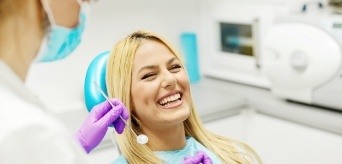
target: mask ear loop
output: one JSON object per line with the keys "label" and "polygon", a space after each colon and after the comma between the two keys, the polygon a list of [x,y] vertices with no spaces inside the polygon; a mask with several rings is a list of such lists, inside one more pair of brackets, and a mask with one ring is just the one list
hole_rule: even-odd
{"label": "mask ear loop", "polygon": [[51,25],[54,24],[55,24],[55,20],[54,19],[53,14],[48,2],[46,1],[48,0],[41,0],[41,3],[44,9],[47,14],[47,16]]}
{"label": "mask ear loop", "polygon": [[[47,0],[42,0],[40,1],[44,10],[47,15],[49,23],[50,28],[51,26],[51,24],[54,23],[54,19],[52,15],[52,11],[48,4]],[[42,39],[40,47],[37,53],[37,54],[34,59],[34,62],[39,62],[44,50],[46,49],[47,45],[47,40],[48,40],[46,36]]]}

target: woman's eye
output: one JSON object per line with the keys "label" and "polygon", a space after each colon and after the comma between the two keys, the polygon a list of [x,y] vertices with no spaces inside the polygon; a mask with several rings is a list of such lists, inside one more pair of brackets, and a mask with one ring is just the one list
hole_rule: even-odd
{"label": "woman's eye", "polygon": [[178,72],[182,67],[182,66],[178,64],[175,64],[171,66],[170,70],[174,72]]}
{"label": "woman's eye", "polygon": [[152,73],[148,73],[144,75],[141,79],[143,80],[148,79],[152,79],[152,77],[156,74]]}

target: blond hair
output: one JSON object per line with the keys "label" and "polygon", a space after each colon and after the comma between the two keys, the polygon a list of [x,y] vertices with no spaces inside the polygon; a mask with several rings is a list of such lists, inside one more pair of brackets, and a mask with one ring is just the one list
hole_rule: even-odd
{"label": "blond hair", "polygon": [[[131,89],[131,85],[133,61],[136,51],[144,40],[152,40],[157,41],[163,44],[183,63],[183,57],[164,39],[162,37],[148,31],[137,31],[126,37],[117,43],[111,51],[107,67],[107,87],[109,96],[120,99],[130,111],[131,116],[127,123],[131,126],[134,131],[134,133],[130,130],[126,130],[120,135],[116,136],[119,147],[126,160],[130,163],[134,164],[147,163],[164,163],[147,145],[140,145],[136,140],[136,134],[140,134],[139,121],[134,115],[132,108],[133,106],[130,93]],[[223,163],[261,163],[256,153],[247,145],[241,142],[220,136],[212,133],[205,129],[195,109],[193,102],[191,102],[190,115],[184,122],[185,134],[194,138],[219,157]]]}

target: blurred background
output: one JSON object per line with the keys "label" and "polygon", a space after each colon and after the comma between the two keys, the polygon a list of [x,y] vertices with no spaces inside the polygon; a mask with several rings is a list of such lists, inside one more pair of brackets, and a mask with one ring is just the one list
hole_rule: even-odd
{"label": "blurred background", "polygon": [[[84,101],[84,81],[87,68],[94,57],[102,52],[110,50],[117,41],[135,30],[146,29],[163,35],[184,53],[187,63],[192,70],[188,70],[190,74],[198,74],[199,78],[192,81],[192,92],[202,119],[207,127],[213,131],[223,135],[244,141],[252,146],[259,154],[265,164],[300,163],[342,163],[342,156],[335,152],[342,152],[342,82],[341,57],[342,33],[341,0],[309,1],[299,0],[136,0],[99,0],[90,4],[89,17],[81,45],[67,59],[48,64],[38,63],[31,67],[27,81],[27,86],[58,115],[73,133],[80,125],[87,113]],[[90,160],[105,163],[109,163],[118,157],[119,153],[111,139],[113,131],[111,128],[102,144],[89,155]],[[195,36],[194,44],[187,46],[181,36],[189,33]],[[192,54],[185,53],[187,49],[194,50]]]}

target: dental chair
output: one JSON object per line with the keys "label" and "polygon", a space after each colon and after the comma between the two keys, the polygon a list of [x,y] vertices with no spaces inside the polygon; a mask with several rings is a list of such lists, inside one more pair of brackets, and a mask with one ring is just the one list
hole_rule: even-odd
{"label": "dental chair", "polygon": [[106,100],[103,96],[98,90],[95,85],[94,82],[98,84],[99,86],[105,93],[107,96],[106,77],[106,70],[108,58],[110,53],[109,51],[105,51],[96,56],[92,61],[88,67],[85,78],[84,87],[84,100],[88,111],[90,112],[93,107],[94,106]]}

